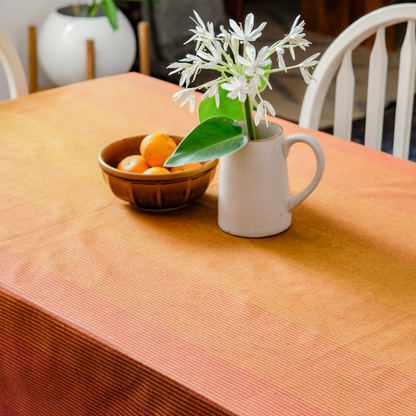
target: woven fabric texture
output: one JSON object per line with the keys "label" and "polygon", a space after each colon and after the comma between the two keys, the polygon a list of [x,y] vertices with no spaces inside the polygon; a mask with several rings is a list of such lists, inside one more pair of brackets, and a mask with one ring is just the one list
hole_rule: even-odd
{"label": "woven fabric texture", "polygon": [[[293,224],[285,233],[265,239],[243,239],[223,233],[217,225],[218,174],[204,196],[181,210],[161,213],[142,212],[116,198],[103,181],[97,159],[100,149],[117,139],[159,131],[184,136],[198,124],[197,116],[171,99],[178,87],[153,78],[131,73],[67,86],[0,103],[0,414],[21,416],[44,415],[332,415],[416,415],[416,203],[416,165],[321,132],[309,131],[322,145],[327,162],[323,179],[312,195],[293,211]],[[313,153],[306,145],[294,145],[288,158],[291,193],[297,193],[309,183],[316,168]],[[286,134],[305,130],[284,120],[273,119],[282,125]]]}

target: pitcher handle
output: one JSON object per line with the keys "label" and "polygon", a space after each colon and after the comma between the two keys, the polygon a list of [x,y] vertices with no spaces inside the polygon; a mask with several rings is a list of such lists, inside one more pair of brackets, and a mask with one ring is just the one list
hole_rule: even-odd
{"label": "pitcher handle", "polygon": [[291,212],[296,207],[316,188],[322,177],[325,164],[325,159],[323,151],[318,142],[311,136],[305,133],[294,133],[285,138],[283,142],[283,155],[287,158],[292,145],[298,142],[302,142],[305,143],[311,147],[315,155],[317,163],[317,166],[315,174],[312,180],[306,188],[297,194],[289,197],[288,200],[288,211]]}

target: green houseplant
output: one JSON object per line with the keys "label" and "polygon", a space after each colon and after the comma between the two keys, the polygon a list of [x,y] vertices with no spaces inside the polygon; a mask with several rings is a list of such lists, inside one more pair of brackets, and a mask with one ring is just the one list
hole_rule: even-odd
{"label": "green houseplant", "polygon": [[[252,43],[261,36],[265,23],[254,29],[254,17],[252,13],[246,17],[244,27],[230,19],[231,30],[226,30],[222,26],[220,35],[215,35],[213,25],[208,22],[206,26],[195,11],[196,28],[191,30],[194,35],[188,40],[196,42],[196,55],[189,54],[181,60],[167,67],[181,74],[180,85],[187,87],[173,95],[174,100],[181,102],[181,106],[189,102],[191,113],[195,106],[195,91],[205,90],[199,109],[200,124],[183,140],[166,162],[164,166],[175,166],[221,158],[218,197],[218,225],[224,231],[235,236],[254,238],[276,235],[289,228],[292,220],[291,211],[315,189],[323,175],[325,160],[321,145],[311,136],[302,132],[285,136],[282,127],[275,123],[268,123],[268,115],[276,115],[271,103],[263,99],[262,92],[270,86],[269,75],[298,68],[307,84],[313,79],[309,69],[318,63],[316,53],[297,65],[287,65],[285,55],[287,51],[295,60],[295,48],[305,49],[311,43],[304,38],[304,22],[300,22],[297,16],[288,35],[269,46],[265,46],[257,53]],[[314,177],[307,187],[295,195],[290,195],[287,159],[291,146],[301,141],[313,150],[316,160],[316,169]],[[217,77],[197,87],[190,86],[200,72],[206,69],[218,72]],[[272,68],[271,55],[277,56],[277,68]]]}
{"label": "green houseplant", "polygon": [[94,50],[95,76],[100,77],[113,75],[128,72],[132,67],[136,56],[137,46],[137,37],[131,23],[124,13],[117,7],[114,0],[72,0],[73,4],[51,10],[39,28],[38,35],[38,58],[41,66],[53,85],[60,86],[86,80],[86,43],[88,39],[94,41]]}
{"label": "green houseplant", "polygon": [[[86,11],[86,17],[94,17],[97,13],[100,8],[102,8],[110,23],[113,29],[116,30],[118,29],[117,13],[117,8],[115,4],[114,0],[91,0]],[[74,12],[74,16],[81,16],[82,10],[81,3],[84,3],[80,1],[76,4],[71,6]],[[148,0],[126,0],[129,1],[136,1],[143,2]]]}
{"label": "green houseplant", "polygon": [[[204,23],[198,13],[194,10],[196,28],[189,30],[194,34],[187,42],[195,41],[195,55],[189,54],[178,62],[169,65],[170,74],[177,73],[181,75],[179,85],[186,88],[174,94],[173,99],[181,102],[181,107],[189,102],[191,113],[195,107],[195,91],[204,91],[199,111],[199,117],[201,124],[188,135],[174,153],[166,162],[165,166],[174,166],[217,158],[238,150],[246,144],[248,140],[260,140],[257,128],[263,116],[268,124],[267,115],[276,115],[272,104],[263,99],[261,93],[266,88],[272,88],[268,80],[271,74],[299,68],[306,83],[310,83],[313,78],[309,70],[318,63],[316,59],[320,53],[315,54],[295,65],[287,65],[286,51],[295,59],[295,48],[305,50],[310,44],[303,32],[305,21],[299,22],[300,15],[295,20],[290,31],[284,38],[264,47],[257,53],[252,43],[261,36],[266,22],[254,29],[254,15],[250,13],[246,18],[244,27],[230,18],[230,31],[220,26],[220,33],[216,36],[212,23]],[[202,70],[218,71],[219,77],[196,87],[190,87]],[[242,135],[242,127],[237,123],[241,120],[245,122],[247,134]],[[277,68],[272,67],[272,54],[277,58]],[[256,113],[253,119],[252,113],[255,108]]]}

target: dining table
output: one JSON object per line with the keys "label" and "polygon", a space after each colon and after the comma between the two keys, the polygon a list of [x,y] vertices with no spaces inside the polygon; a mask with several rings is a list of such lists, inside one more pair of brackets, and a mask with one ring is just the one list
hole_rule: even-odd
{"label": "dining table", "polygon": [[[209,188],[201,197],[176,211],[144,211],[116,197],[104,181],[97,157],[102,148],[119,139],[157,132],[184,137],[199,124],[197,110],[191,115],[188,104],[182,107],[171,98],[180,86],[139,73],[127,73],[78,83],[0,102],[0,416],[232,415],[270,416],[416,415],[416,164],[279,118],[268,118],[282,126],[286,135],[301,131],[314,136],[324,151],[326,165],[322,180],[313,193],[292,212],[292,224],[286,232],[266,238],[241,238],[223,232],[218,225],[218,193],[221,159]],[[310,182],[317,166],[312,150],[303,143],[295,144],[288,155],[290,191],[294,195]],[[203,95],[196,94],[196,109]]]}

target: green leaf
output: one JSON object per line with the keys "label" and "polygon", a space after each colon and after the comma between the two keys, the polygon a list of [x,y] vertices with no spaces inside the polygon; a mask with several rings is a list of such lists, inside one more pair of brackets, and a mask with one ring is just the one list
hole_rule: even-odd
{"label": "green leaf", "polygon": [[94,3],[90,5],[87,12],[87,16],[90,17],[94,17],[96,14],[101,4],[101,3],[96,4],[94,0]]}
{"label": "green leaf", "polygon": [[234,120],[228,117],[216,116],[208,119],[201,123],[184,138],[175,151],[163,165],[168,167],[181,166],[190,163],[208,161],[235,152],[244,146],[248,140],[247,136],[242,135],[242,127]]}
{"label": "green leaf", "polygon": [[217,109],[215,102],[215,97],[208,97],[201,102],[199,106],[199,118],[200,122],[202,122],[209,118],[216,116],[220,116],[229,117],[235,120],[245,120],[244,114],[242,108],[237,98],[233,100],[227,97],[228,91],[223,89],[219,86],[218,90],[220,99],[220,105]]}
{"label": "green leaf", "polygon": [[103,0],[104,11],[106,16],[107,16],[113,29],[116,30],[118,29],[117,16],[117,9],[115,4],[113,0]]}

